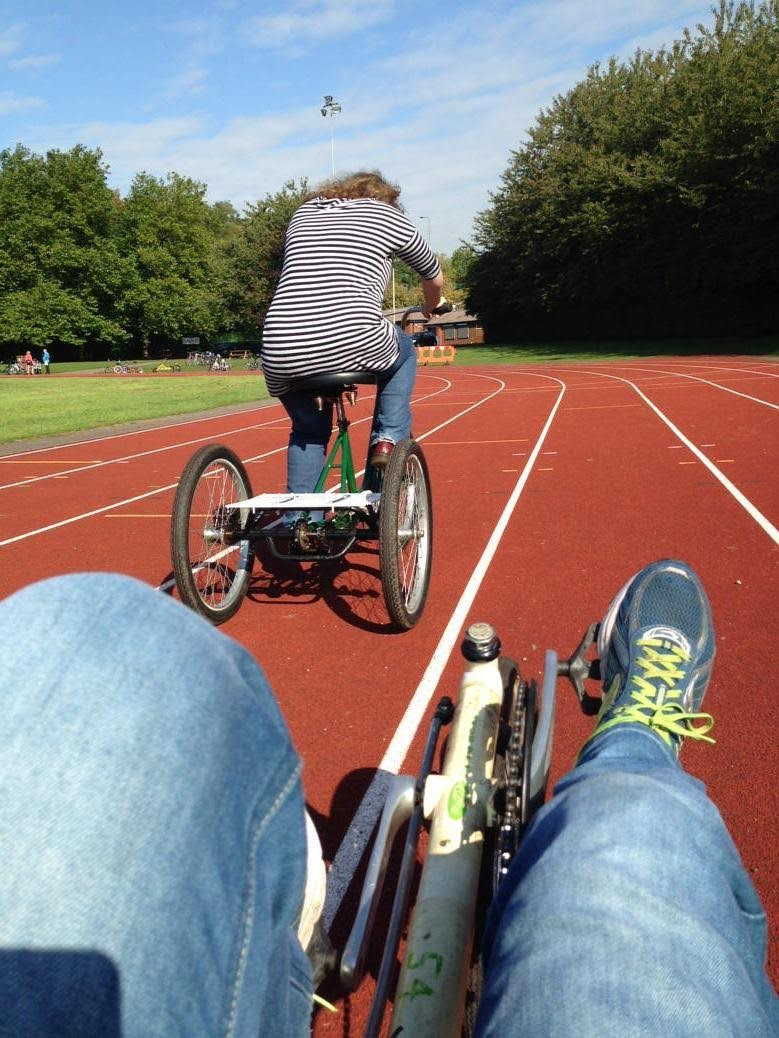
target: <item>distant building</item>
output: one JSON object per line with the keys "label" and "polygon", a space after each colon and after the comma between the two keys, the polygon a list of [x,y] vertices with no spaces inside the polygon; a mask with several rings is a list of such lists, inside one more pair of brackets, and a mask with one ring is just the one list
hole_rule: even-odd
{"label": "distant building", "polygon": [[[484,331],[476,317],[468,313],[462,308],[457,307],[449,313],[439,316],[433,316],[427,324],[419,314],[414,314],[401,329],[412,335],[425,329],[434,331],[439,345],[450,344],[457,346],[481,344],[485,342]],[[384,316],[400,327],[405,308],[399,308],[392,310],[384,310]]]}

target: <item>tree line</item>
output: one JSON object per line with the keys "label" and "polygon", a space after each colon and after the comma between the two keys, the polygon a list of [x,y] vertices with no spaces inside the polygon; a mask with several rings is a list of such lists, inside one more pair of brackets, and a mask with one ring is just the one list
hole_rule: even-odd
{"label": "tree line", "polygon": [[[257,341],[281,267],[285,227],[308,191],[307,181],[291,182],[239,212],[228,202],[207,203],[206,185],[173,172],[163,179],[139,172],[124,197],[108,186],[108,170],[100,151],[78,146],[37,156],[21,145],[0,153],[0,355],[11,355],[28,349],[54,348],[58,358],[103,358],[111,352],[152,356],[181,345],[182,338],[196,336],[206,343],[222,337]],[[422,301],[418,277],[399,260],[395,266],[395,302],[399,307]],[[456,259],[440,256],[449,285],[454,286],[459,270]]]}
{"label": "tree line", "polygon": [[223,332],[255,332],[269,301],[281,254],[284,229],[307,185],[288,183],[281,190],[239,214],[229,202],[207,203],[205,185],[172,172],[164,179],[139,172],[125,197],[108,186],[108,169],[99,150],[77,146],[68,151],[53,150],[41,157],[20,145],[0,153],[0,347],[6,354],[23,348],[55,347],[60,357],[98,357],[113,349],[152,355],[192,334],[207,340]]}
{"label": "tree line", "polygon": [[548,338],[742,333],[757,334],[779,330],[779,7],[771,0],[762,4],[721,2],[710,28],[699,26],[671,46],[654,52],[637,50],[631,61],[592,66],[586,78],[539,115],[524,144],[514,152],[488,207],[477,219],[468,278],[468,308],[480,317],[491,340],[544,336]]}
{"label": "tree line", "polygon": [[[473,239],[442,259],[447,297],[463,300],[484,325],[491,341],[518,341],[531,335],[549,338],[739,333],[754,334],[779,330],[779,0],[734,3],[722,0],[710,28],[700,26],[666,49],[636,52],[630,61],[593,66],[585,79],[539,114],[525,144],[513,152],[499,188],[477,220]],[[191,335],[206,341],[230,335],[257,339],[279,273],[286,225],[308,190],[306,180],[292,181],[239,212],[228,202],[207,203],[205,184],[171,172],[165,179],[139,172],[124,197],[110,187],[102,152],[81,146],[37,156],[22,145],[0,152],[0,354],[50,346],[62,357],[103,357],[107,350],[153,355]],[[421,301],[417,277],[400,262],[395,263],[394,300],[398,309]]]}

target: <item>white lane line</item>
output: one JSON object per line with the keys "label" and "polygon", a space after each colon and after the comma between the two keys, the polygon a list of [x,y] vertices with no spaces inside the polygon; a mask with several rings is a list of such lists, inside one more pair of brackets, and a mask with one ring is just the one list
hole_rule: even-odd
{"label": "white lane line", "polygon": [[[97,469],[114,464],[127,464],[131,461],[178,449],[211,440],[211,436],[204,436],[127,455],[80,465],[76,467],[59,471],[56,475],[49,473],[27,478],[11,483],[0,486],[0,491],[19,487],[54,478],[62,478],[66,476]],[[223,436],[230,436],[240,433],[269,427],[288,420],[286,416],[263,423],[257,423],[225,431]],[[8,460],[4,457],[0,462]]]}
{"label": "white lane line", "polygon": [[763,371],[744,367],[735,367],[716,364],[698,364],[686,362],[678,362],[681,366],[685,366],[701,368],[705,370],[724,371],[732,371],[742,373],[753,374],[762,377],[779,378],[779,374],[767,371]]}
{"label": "white lane line", "polygon": [[[99,515],[174,489],[179,484],[177,480],[173,483],[157,488],[152,491],[126,499],[121,500],[68,518],[0,541],[0,548],[50,531],[73,523]],[[282,446],[244,460],[245,465],[286,451],[287,445]],[[447,380],[442,380],[447,383],[441,388],[427,395],[434,396],[446,391],[452,384]],[[351,423],[353,425],[372,420],[372,415]]]}
{"label": "white lane line", "polygon": [[167,486],[139,495],[68,518],[0,541],[0,548],[50,531],[86,519],[99,515],[117,508],[156,496],[162,492],[175,488],[178,483],[173,483]]}
{"label": "white lane line", "polygon": [[[18,487],[55,478],[57,479],[113,464],[126,464],[130,461],[212,440],[208,435],[197,438],[178,442],[152,449],[105,460],[80,464],[70,469],[59,470],[56,474],[50,473],[30,477],[0,486],[0,491]],[[258,429],[268,428],[281,423],[286,424],[289,420],[286,412],[280,417],[266,422],[253,424],[224,431],[219,435],[225,437]],[[49,450],[59,449],[63,446],[71,446],[75,444],[70,444],[0,457],[0,463]],[[440,379],[448,383],[443,388],[418,398],[412,403],[418,403],[438,394],[451,386],[451,382],[445,379]],[[169,426],[161,426],[146,430],[138,430],[138,432],[162,431],[168,428],[177,428],[181,425],[193,424],[191,421]],[[83,442],[94,443],[104,439],[136,436],[135,431]],[[215,417],[228,418],[234,417],[232,413]],[[375,395],[364,398],[369,403],[375,399]],[[210,421],[214,418],[207,418],[202,421]],[[235,412],[240,415],[245,412]]]}
{"label": "white lane line", "polygon": [[326,927],[331,926],[362,857],[386,798],[389,775],[398,773],[423,718],[453,649],[458,640],[466,618],[534,465],[565,392],[565,384],[559,379],[554,378],[560,387],[557,399],[480,558],[442,635],[419,684],[405,712],[373,779],[356,812],[333,861],[329,874],[323,920]]}
{"label": "white lane line", "polygon": [[[608,375],[607,377],[621,381],[632,387],[635,391],[679,439],[709,470],[720,483],[761,527],[775,543],[779,545],[779,531],[717,467],[638,387],[634,382],[616,375]],[[600,371],[592,374],[602,374]]]}
{"label": "white lane line", "polygon": [[737,391],[728,387],[701,377],[678,371],[671,371],[654,367],[650,368],[629,364],[620,365],[621,368],[626,368],[630,371],[638,371],[657,372],[680,377],[702,383],[732,394],[758,403],[773,409],[779,410],[779,405],[751,395]]}

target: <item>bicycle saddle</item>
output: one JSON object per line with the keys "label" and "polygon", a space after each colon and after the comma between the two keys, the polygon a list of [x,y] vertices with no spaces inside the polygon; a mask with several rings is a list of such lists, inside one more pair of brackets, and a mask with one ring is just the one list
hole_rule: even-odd
{"label": "bicycle saddle", "polygon": [[310,393],[321,395],[345,391],[349,386],[356,384],[375,384],[377,380],[377,372],[362,370],[361,371],[333,372],[325,372],[293,379],[291,390],[295,392]]}

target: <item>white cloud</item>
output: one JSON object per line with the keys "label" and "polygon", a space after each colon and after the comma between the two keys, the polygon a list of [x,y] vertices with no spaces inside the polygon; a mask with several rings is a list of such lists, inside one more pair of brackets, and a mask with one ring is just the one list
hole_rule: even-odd
{"label": "white cloud", "polygon": [[116,123],[96,122],[63,128],[58,135],[59,141],[55,144],[51,143],[52,133],[48,134],[46,147],[70,148],[76,143],[100,149],[111,170],[110,183],[123,189],[127,189],[136,173],[143,171],[162,176],[171,171],[183,172],[176,163],[177,149],[183,140],[196,135],[202,137],[205,128],[199,119],[193,118],[159,119],[144,123]]}
{"label": "white cloud", "polygon": [[265,47],[293,46],[298,48],[303,44],[327,39],[342,38],[369,26],[381,23],[391,16],[394,4],[393,0],[298,0],[279,13],[254,17],[246,25],[247,38],[251,42]]}
{"label": "white cloud", "polygon": [[[412,26],[394,33],[395,46],[381,61],[348,62],[348,72],[333,86],[343,110],[334,120],[320,118],[317,95],[304,103],[226,120],[219,114],[136,123],[95,123],[60,131],[59,146],[68,147],[77,141],[101,148],[111,168],[111,183],[125,190],[140,169],[160,176],[172,170],[208,184],[210,200],[228,199],[239,207],[280,189],[286,180],[306,178],[314,184],[330,175],[330,129],[334,129],[336,169],[378,168],[400,185],[409,216],[416,224],[421,213],[430,219],[433,247],[447,252],[472,234],[472,218],[489,205],[489,193],[497,189],[513,149],[519,148],[541,109],[582,79],[589,64],[612,53],[629,56],[637,46],[655,48],[680,36],[682,26],[700,20],[703,7],[678,10],[679,0],[647,0],[640,6],[628,6],[621,0],[555,0],[518,4],[510,0],[484,0],[475,16],[475,4],[449,10],[421,34]],[[295,0],[285,15],[277,5],[266,19],[285,18],[261,42],[297,39],[306,44],[324,40],[340,25],[334,45],[339,55],[349,52],[342,40],[348,31],[390,14],[390,0],[371,8],[362,0]],[[174,27],[187,40],[179,74],[169,87],[180,95],[202,88],[207,64],[195,53],[221,37],[212,20],[193,19]],[[318,94],[318,80],[334,49],[321,41],[304,66],[312,94]],[[260,78],[247,84],[256,97],[275,97]],[[218,81],[213,75],[209,99],[217,94]],[[44,147],[53,146],[49,132]],[[264,19],[254,20],[255,32]]]}
{"label": "white cloud", "polygon": [[221,22],[215,18],[192,18],[177,22],[171,27],[177,32],[184,36],[187,41],[187,47],[190,54],[200,58],[220,52],[224,45],[224,32]]}
{"label": "white cloud", "polygon": [[4,57],[15,52],[21,45],[25,29],[24,24],[18,23],[0,31],[0,57]]}
{"label": "white cloud", "polygon": [[53,54],[34,55],[9,61],[9,68],[16,70],[21,70],[47,67],[61,62],[61,54],[51,53]]}
{"label": "white cloud", "polygon": [[0,92],[0,114],[7,114],[19,111],[46,107],[47,103],[44,99],[37,97],[21,97],[11,92]]}
{"label": "white cloud", "polygon": [[205,88],[205,82],[210,74],[204,67],[196,65],[190,65],[168,81],[163,94],[168,101],[176,100],[191,94],[202,93]]}

